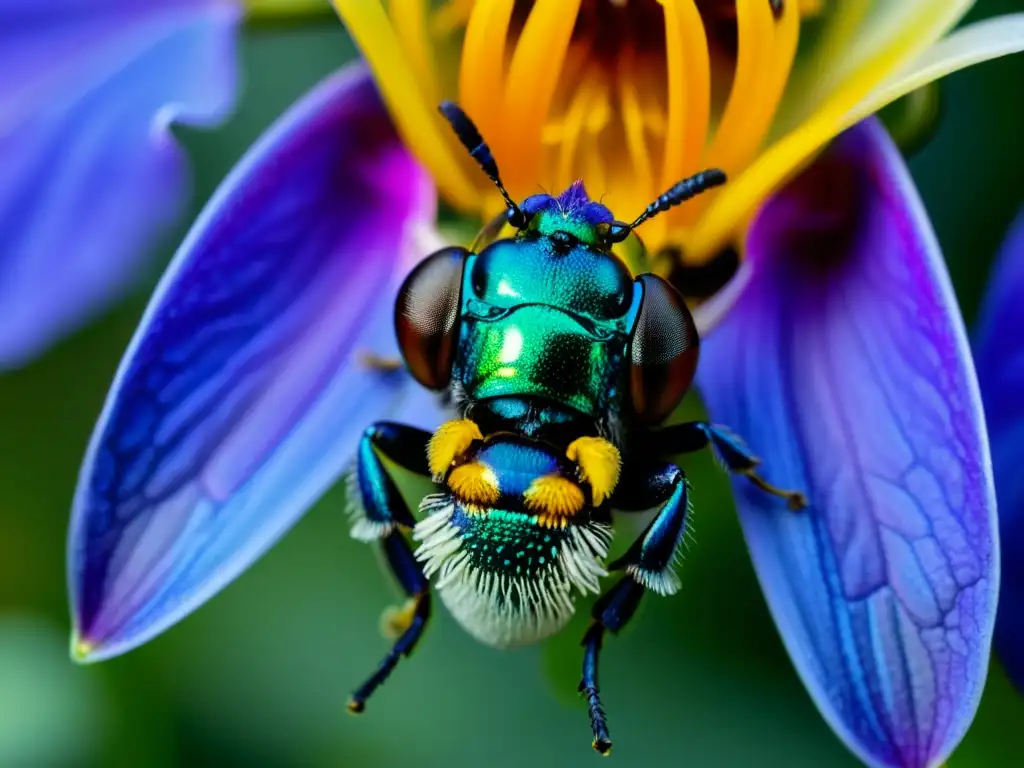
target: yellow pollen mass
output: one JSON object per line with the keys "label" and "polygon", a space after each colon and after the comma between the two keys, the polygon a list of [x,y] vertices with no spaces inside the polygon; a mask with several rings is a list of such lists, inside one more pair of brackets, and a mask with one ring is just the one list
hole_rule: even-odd
{"label": "yellow pollen mass", "polygon": [[492,504],[500,498],[500,491],[497,478],[493,470],[483,463],[474,461],[457,467],[450,473],[447,483],[449,487],[459,499],[469,504],[486,505]]}
{"label": "yellow pollen mass", "polygon": [[581,437],[571,443],[566,450],[567,457],[579,467],[582,479],[590,485],[595,505],[600,505],[612,494],[619,480],[621,465],[621,458],[618,450],[611,442],[599,437]]}
{"label": "yellow pollen mass", "polygon": [[472,421],[468,419],[448,421],[439,427],[429,441],[427,450],[428,456],[428,465],[432,476],[435,482],[440,482],[444,477],[453,461],[464,453],[470,446],[474,440],[482,440],[483,436],[478,426]]}
{"label": "yellow pollen mass", "polygon": [[[585,500],[582,490],[570,480],[559,475],[553,474],[539,477],[532,481],[523,495],[526,507],[540,516],[538,522],[549,527],[556,527],[553,523],[557,522],[560,527],[564,527],[565,519],[574,516],[583,508]],[[549,520],[557,517],[557,521]]]}

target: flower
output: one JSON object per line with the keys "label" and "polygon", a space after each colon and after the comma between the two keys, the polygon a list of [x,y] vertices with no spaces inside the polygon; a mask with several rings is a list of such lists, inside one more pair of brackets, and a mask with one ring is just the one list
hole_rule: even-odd
{"label": "flower", "polygon": [[1019,331],[1024,325],[1024,315],[1019,298],[1024,287],[1024,212],[1012,227],[994,269],[980,315],[975,338],[974,351],[992,446],[993,467],[999,504],[1000,534],[1004,552],[1000,598],[995,637],[995,646],[1008,674],[1020,691],[1024,691],[1024,564],[1014,556],[1024,548],[1024,486],[1019,469],[1024,448],[1024,353]]}
{"label": "flower", "polygon": [[3,258],[0,267],[0,371],[23,364],[106,305],[129,283],[157,234],[167,228],[181,210],[187,188],[187,162],[170,131],[171,124],[212,125],[222,121],[231,110],[236,83],[234,42],[241,9],[224,0],[157,0],[143,4],[129,0],[88,0],[42,4],[34,0],[7,0],[0,9],[0,164],[5,169],[0,188],[0,232],[3,238]]}
{"label": "flower", "polygon": [[[933,766],[951,753],[971,722],[985,681],[999,573],[992,477],[975,373],[938,247],[902,160],[880,125],[864,117],[901,94],[958,67],[1024,47],[1022,18],[988,21],[939,40],[971,4],[926,1],[821,9],[819,48],[797,53],[797,6],[785,3],[778,21],[760,0],[738,0],[734,36],[715,37],[704,24],[723,4],[664,0],[676,44],[664,43],[666,78],[639,76],[658,48],[646,36],[611,57],[605,45],[570,58],[577,12],[593,8],[598,31],[618,3],[455,1],[428,18],[422,4],[392,4],[393,20],[376,1],[334,0],[368,59],[395,127],[359,66],[326,81],[292,109],[259,141],[209,204],[170,266],[124,359],[83,465],[70,532],[69,567],[79,658],[93,661],[129,650],[187,615],[263,553],[344,470],[364,424],[387,416],[434,428],[441,418],[404,375],[361,366],[358,351],[388,352],[394,285],[427,250],[436,205],[431,179],[448,205],[484,217],[494,209],[494,193],[434,117],[435,100],[456,91],[489,138],[516,196],[581,172],[617,211],[642,206],[669,181],[716,158],[733,176],[718,196],[642,231],[647,242],[681,249],[685,259],[699,263],[734,241],[747,257],[732,283],[701,310],[709,335],[697,379],[711,414],[747,437],[773,483],[806,490],[811,506],[794,514],[736,483],[737,507],[764,592],[798,671],[823,715],[853,752],[870,765]],[[607,106],[569,120],[572,71],[588,75]],[[673,95],[660,114],[639,92],[660,82]],[[719,118],[714,86],[725,73],[736,80]],[[436,45],[432,35],[455,41],[464,26],[462,49]],[[651,14],[653,6],[630,2],[622,13]],[[614,57],[616,85],[604,83]],[[626,147],[612,157],[606,144]]]}

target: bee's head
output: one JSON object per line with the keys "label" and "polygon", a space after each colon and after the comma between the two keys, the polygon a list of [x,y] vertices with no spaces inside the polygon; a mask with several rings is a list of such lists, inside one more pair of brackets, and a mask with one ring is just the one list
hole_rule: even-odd
{"label": "bee's head", "polygon": [[603,235],[614,220],[612,212],[602,204],[590,199],[582,181],[576,181],[557,197],[546,194],[537,194],[527,197],[520,207],[527,222],[524,231],[536,233],[567,245],[580,244],[606,251],[611,245]]}

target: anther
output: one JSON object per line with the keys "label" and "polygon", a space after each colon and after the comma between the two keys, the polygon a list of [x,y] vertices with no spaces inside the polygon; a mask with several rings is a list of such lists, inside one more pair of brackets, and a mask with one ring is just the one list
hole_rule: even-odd
{"label": "anther", "polygon": [[774,17],[777,21],[781,17],[784,9],[784,0],[769,0],[769,4],[771,8]]}

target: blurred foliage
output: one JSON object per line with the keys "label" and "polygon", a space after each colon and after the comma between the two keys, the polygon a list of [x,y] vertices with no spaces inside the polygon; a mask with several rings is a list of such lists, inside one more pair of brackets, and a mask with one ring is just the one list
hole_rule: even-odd
{"label": "blurred foliage", "polygon": [[[398,598],[370,549],[348,538],[340,488],[331,492],[289,536],[247,574],[183,624],[128,656],[84,669],[68,662],[64,567],[65,527],[78,465],[110,379],[181,228],[124,303],[28,368],[0,379],[0,764],[4,766],[444,766],[593,765],[587,719],[576,697],[583,618],[544,647],[503,653],[478,645],[440,609],[423,643],[358,720],[344,714],[347,692],[372,669],[387,648],[377,629],[381,609]],[[646,600],[638,622],[606,645],[601,679],[620,765],[810,766],[855,764],[818,715],[789,663],[758,589],[724,479],[707,455],[687,458],[697,512],[694,544],[685,561],[684,589],[676,598]],[[934,137],[910,162],[945,251],[963,309],[973,318],[995,250],[1024,197],[1024,145],[1021,141],[1022,100],[1007,84],[1024,82],[1024,56],[958,73],[943,84],[944,113]],[[236,117],[221,131],[184,136],[196,169],[193,215],[253,139],[301,92],[356,53],[339,24],[250,29],[243,47],[246,90]],[[995,667],[977,722],[951,766],[1009,766],[1024,763],[1024,705]],[[1020,0],[979,0],[974,17],[1022,9]]]}

